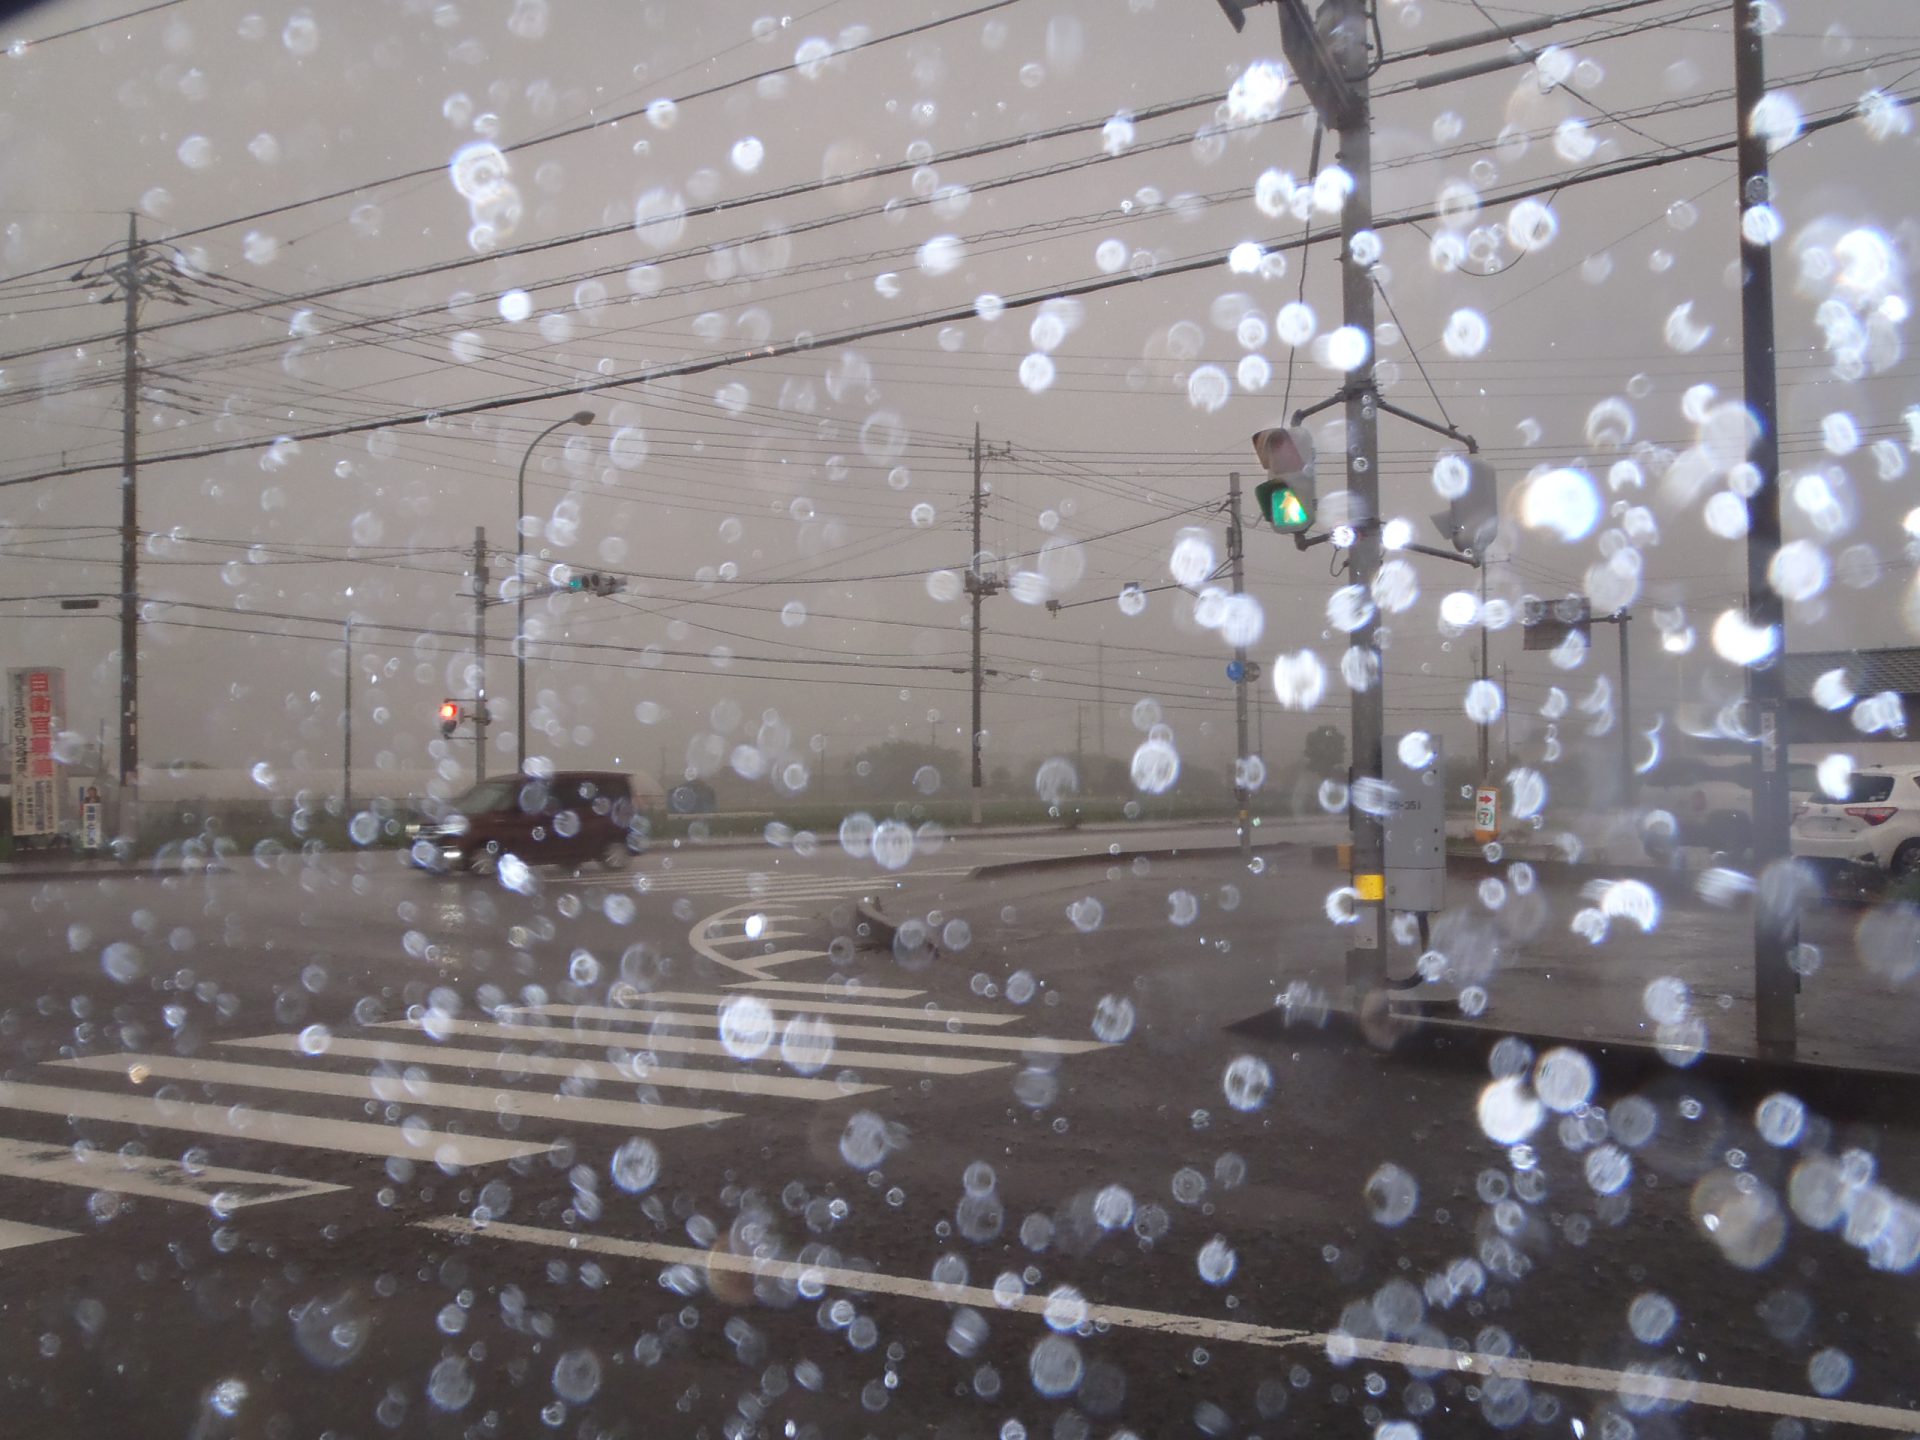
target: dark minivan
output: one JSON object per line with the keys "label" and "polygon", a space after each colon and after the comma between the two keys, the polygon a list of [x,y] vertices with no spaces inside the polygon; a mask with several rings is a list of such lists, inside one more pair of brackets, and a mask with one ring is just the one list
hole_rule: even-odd
{"label": "dark minivan", "polygon": [[621,869],[639,848],[633,778],[620,772],[564,771],[545,776],[500,776],[482,782],[445,804],[443,814],[414,828],[409,853],[411,864],[440,874],[460,868],[483,874],[493,873],[503,856],[511,855],[530,865],[599,863],[609,869]]}

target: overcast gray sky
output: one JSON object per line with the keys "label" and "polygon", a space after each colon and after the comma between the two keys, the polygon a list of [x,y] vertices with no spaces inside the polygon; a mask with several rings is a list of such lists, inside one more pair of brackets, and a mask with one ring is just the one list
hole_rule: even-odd
{"label": "overcast gray sky", "polygon": [[[596,423],[546,440],[529,470],[530,545],[557,562],[627,575],[626,595],[533,607],[549,638],[611,647],[543,649],[532,668],[543,752],[560,762],[680,766],[693,743],[755,744],[766,710],[839,756],[889,734],[964,744],[968,453],[975,424],[992,447],[985,547],[1031,575],[988,603],[988,726],[996,759],[1070,751],[1077,721],[1129,754],[1135,701],[1157,699],[1189,758],[1217,768],[1233,753],[1229,645],[1173,590],[1129,616],[1110,598],[1127,582],[1163,585],[1182,526],[1203,525],[1219,549],[1228,470],[1256,478],[1247,436],[1340,383],[1311,338],[1294,351],[1277,334],[1302,285],[1317,338],[1339,322],[1336,249],[1276,250],[1303,233],[1274,170],[1308,186],[1312,127],[1297,85],[1275,107],[1257,63],[1281,58],[1270,7],[1237,36],[1207,0],[1022,0],[906,38],[833,52],[965,11],[960,4],[628,4],[607,0],[273,7],[191,0],[91,30],[127,0],[74,0],[14,17],[11,36],[70,34],[0,56],[1,481],[99,466],[0,489],[7,597],[116,590],[119,316],[68,277],[124,243],[129,208],[144,239],[184,257],[183,304],[149,303],[141,420],[146,756],[320,770],[339,764],[340,618],[389,625],[356,647],[360,752],[412,771],[440,756],[432,707],[464,681],[471,623],[464,576],[477,525],[499,559],[513,547],[515,466],[533,434],[584,404]],[[1586,589],[1692,631],[1690,653],[1670,657],[1642,622],[1637,670],[1650,703],[1738,688],[1711,635],[1743,587],[1744,545],[1725,531],[1728,455],[1699,447],[1740,382],[1732,152],[1595,181],[1592,169],[1732,134],[1730,8],[1671,0],[1559,28],[1546,58],[1427,90],[1411,82],[1500,47],[1426,60],[1423,45],[1533,13],[1511,4],[1385,3],[1375,142],[1387,393],[1477,435],[1511,502],[1494,596]],[[1782,410],[1790,534],[1811,541],[1790,643],[1809,649],[1911,639],[1908,323],[1917,144],[1908,112],[1888,109],[1792,143],[1777,156]],[[1785,3],[1768,55],[1788,123],[1920,87],[1920,34],[1899,0]],[[1416,559],[1417,597],[1393,622],[1387,659],[1391,729],[1429,727],[1470,748],[1462,701],[1478,639],[1443,627],[1441,597],[1476,584],[1466,568]],[[9,599],[0,633],[5,664],[65,663],[76,730],[111,724],[116,626]],[[1336,668],[1327,555],[1251,533],[1249,587],[1265,611],[1259,658],[1310,648]],[[1076,287],[1107,273],[1141,278],[1057,308],[978,313],[696,375],[605,385],[658,367]],[[1388,421],[1382,437],[1383,503],[1429,541],[1438,437]],[[1577,700],[1614,667],[1611,636],[1570,676],[1500,633],[1516,715],[1533,716],[1557,681]],[[1308,725],[1346,719],[1337,669],[1316,712],[1266,711],[1269,760],[1287,764]],[[493,655],[496,714],[511,716],[511,663]],[[1534,467],[1576,469],[1573,490],[1524,484]],[[1552,182],[1531,216],[1493,197]],[[275,446],[276,437],[344,425],[363,432]],[[480,405],[484,411],[375,429],[388,419]],[[1451,221],[1397,223],[1444,198]],[[489,617],[497,648],[511,641],[510,607]]]}

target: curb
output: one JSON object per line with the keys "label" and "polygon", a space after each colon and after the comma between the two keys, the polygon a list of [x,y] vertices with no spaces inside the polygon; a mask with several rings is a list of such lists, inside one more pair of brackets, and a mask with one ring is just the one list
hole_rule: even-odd
{"label": "curb", "polygon": [[133,862],[124,864],[83,867],[0,866],[0,884],[44,880],[62,880],[193,877],[199,875],[233,873],[233,866],[218,863],[186,868],[177,866],[162,868]]}
{"label": "curb", "polygon": [[[1024,873],[1089,865],[1109,865],[1140,859],[1154,860],[1203,857],[1211,855],[1237,857],[1238,847],[1230,843],[1221,845],[1173,847],[1140,850],[1124,850],[1117,854],[1100,851],[990,863],[976,867],[967,875],[969,880],[989,879]],[[1315,861],[1333,861],[1337,852],[1333,846],[1307,846],[1295,841],[1282,840],[1257,843],[1251,847],[1254,852],[1263,854],[1277,851],[1310,850]]]}
{"label": "curb", "polygon": [[1344,1007],[1328,1007],[1320,1024],[1307,1020],[1291,1023],[1280,1005],[1226,1025],[1225,1030],[1269,1043],[1313,1043],[1365,1050],[1379,1057],[1488,1076],[1490,1053],[1497,1042],[1512,1036],[1530,1045],[1536,1055],[1560,1045],[1577,1050],[1592,1062],[1601,1088],[1625,1094],[1662,1079],[1695,1080],[1724,1098],[1756,1101],[1778,1091],[1791,1094],[1828,1117],[1895,1121],[1910,1118],[1920,1098],[1920,1073],[1799,1058],[1777,1060],[1708,1049],[1689,1065],[1677,1065],[1653,1042],[1573,1036],[1522,1027],[1508,1027],[1416,1011],[1391,1001],[1384,1013],[1361,1014]]}

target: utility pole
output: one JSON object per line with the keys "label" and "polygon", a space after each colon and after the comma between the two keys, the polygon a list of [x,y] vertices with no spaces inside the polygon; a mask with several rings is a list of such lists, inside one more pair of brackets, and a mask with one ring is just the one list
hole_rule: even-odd
{"label": "utility pole", "polygon": [[183,305],[187,301],[165,257],[151,255],[139,239],[137,217],[129,211],[124,258],[95,270],[88,265],[69,278],[90,291],[104,290],[121,302],[123,328],[121,517],[119,755],[119,832],[129,838],[135,833],[139,771],[138,640],[139,603],[138,416],[141,365],[139,330],[141,304],[154,297]]}
{"label": "utility pole", "polygon": [[474,773],[476,786],[486,778],[486,752],[489,716],[489,703],[486,679],[486,626],[485,615],[488,602],[489,573],[484,527],[476,527],[473,556],[474,652],[475,697],[473,715],[475,752]]}
{"label": "utility pole", "polygon": [[138,579],[137,435],[139,367],[138,328],[142,281],[142,256],[135,214],[128,213],[127,255],[123,284],[123,346],[121,544],[119,807],[121,834],[131,837],[135,832],[138,795]]}
{"label": "utility pole", "polygon": [[[1489,629],[1485,617],[1488,594],[1488,566],[1483,555],[1479,568],[1480,594],[1479,678],[1483,683],[1489,679]],[[1490,728],[1482,724],[1478,729],[1478,783],[1484,786],[1490,781]],[[1503,710],[1508,708],[1505,703],[1506,692],[1503,667],[1503,680],[1501,692],[1503,699]]]}
{"label": "utility pole", "polygon": [[1104,662],[1104,638],[1096,639],[1096,705],[1095,709],[1096,747],[1097,753],[1104,763],[1107,754],[1105,725],[1106,713],[1106,696]]}
{"label": "utility pole", "polygon": [[1011,452],[1006,446],[989,450],[981,444],[980,425],[976,422],[972,447],[973,477],[971,525],[972,550],[966,577],[966,588],[971,598],[971,820],[975,825],[981,824],[983,773],[982,756],[983,708],[982,607],[984,599],[1002,589],[1002,579],[985,573],[982,562],[982,525],[985,499],[984,486],[984,461],[989,458],[1006,458]]}
{"label": "utility pole", "polygon": [[[1234,791],[1240,851],[1243,862],[1251,860],[1252,845],[1249,789],[1244,774],[1249,748],[1249,733],[1247,653],[1245,645],[1235,647],[1233,673],[1235,684],[1236,745],[1234,771]],[[1244,541],[1241,508],[1241,472],[1234,471],[1229,474],[1229,509],[1228,542],[1232,592],[1236,598],[1244,594]]]}
{"label": "utility pole", "polygon": [[353,815],[352,763],[353,679],[353,620],[349,617],[343,622],[344,655],[345,661],[343,691],[343,722],[342,801],[344,814],[350,822]]}
{"label": "utility pole", "polygon": [[1745,219],[1751,208],[1772,205],[1767,136],[1756,131],[1751,120],[1766,91],[1763,40],[1759,24],[1764,9],[1750,0],[1734,0],[1731,26],[1734,38],[1739,242],[1741,259],[1744,401],[1755,422],[1756,437],[1749,456],[1757,480],[1747,498],[1747,621],[1774,636],[1775,654],[1765,663],[1746,667],[1747,698],[1759,738],[1754,759],[1752,794],[1754,869],[1758,882],[1754,907],[1754,966],[1757,1050],[1764,1058],[1792,1057],[1796,1048],[1796,977],[1789,960],[1798,943],[1797,906],[1785,897],[1783,881],[1791,861],[1788,830],[1787,741],[1782,733],[1784,656],[1786,644],[1784,607],[1769,578],[1769,568],[1780,547],[1779,446],[1772,255],[1764,230],[1758,240],[1749,239]]}
{"label": "utility pole", "polygon": [[1637,801],[1637,778],[1633,748],[1630,657],[1629,638],[1631,613],[1623,608],[1616,616],[1619,656],[1620,715],[1623,807],[1631,809]]}
{"label": "utility pole", "polygon": [[[1511,726],[1512,705],[1503,703],[1502,717],[1503,721],[1503,768],[1510,772],[1512,767],[1512,749]],[[1504,698],[1510,695],[1507,664],[1503,661],[1501,665],[1501,693]]]}
{"label": "utility pole", "polygon": [[[1364,347],[1343,388],[1352,543],[1346,568],[1351,583],[1368,597],[1367,619],[1349,637],[1366,681],[1352,690],[1350,722],[1354,787],[1381,785],[1384,774],[1384,668],[1379,650],[1378,617],[1370,598],[1382,557],[1378,470],[1378,399],[1375,386],[1375,289],[1370,265],[1359,257],[1360,238],[1372,233],[1369,50],[1366,0],[1325,0],[1318,24],[1300,0],[1279,0],[1283,49],[1336,141],[1336,159],[1352,183],[1341,213],[1342,324],[1358,334]],[[1384,822],[1377,806],[1350,804],[1351,876],[1357,914],[1345,965],[1349,989],[1358,994],[1374,991],[1384,982],[1388,921],[1385,905]]]}

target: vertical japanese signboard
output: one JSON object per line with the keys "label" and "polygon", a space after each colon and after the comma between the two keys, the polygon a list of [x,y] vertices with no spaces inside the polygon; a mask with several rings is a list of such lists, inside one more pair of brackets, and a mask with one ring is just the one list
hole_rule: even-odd
{"label": "vertical japanese signboard", "polygon": [[53,745],[65,718],[65,682],[63,669],[31,668],[8,671],[8,738],[11,784],[11,828],[15,837],[44,836],[59,833],[61,818],[61,785]]}

